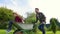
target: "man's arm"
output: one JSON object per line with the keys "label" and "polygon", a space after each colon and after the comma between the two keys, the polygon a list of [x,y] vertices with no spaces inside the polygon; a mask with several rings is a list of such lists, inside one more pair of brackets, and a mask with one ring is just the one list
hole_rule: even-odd
{"label": "man's arm", "polygon": [[38,17],[36,15],[36,19],[33,23],[32,21],[33,24],[37,23],[38,19]]}
{"label": "man's arm", "polygon": [[36,17],[36,19],[35,23],[37,23],[38,19],[37,15]]}
{"label": "man's arm", "polygon": [[44,22],[46,23],[46,18],[44,14],[42,12]]}
{"label": "man's arm", "polygon": [[38,17],[36,17],[36,19],[35,23],[37,23],[38,19]]}

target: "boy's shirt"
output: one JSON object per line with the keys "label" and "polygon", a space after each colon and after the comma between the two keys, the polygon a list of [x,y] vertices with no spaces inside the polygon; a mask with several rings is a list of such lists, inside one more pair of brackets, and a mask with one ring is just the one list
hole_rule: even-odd
{"label": "boy's shirt", "polygon": [[15,22],[23,23],[22,22],[22,18],[21,18],[18,16],[15,17]]}

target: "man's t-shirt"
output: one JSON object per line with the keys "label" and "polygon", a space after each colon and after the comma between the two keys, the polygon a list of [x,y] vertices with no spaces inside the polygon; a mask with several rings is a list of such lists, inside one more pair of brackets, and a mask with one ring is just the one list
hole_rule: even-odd
{"label": "man's t-shirt", "polygon": [[45,16],[42,12],[38,13],[36,15],[36,23],[38,20],[42,23],[43,22],[45,22],[46,17]]}

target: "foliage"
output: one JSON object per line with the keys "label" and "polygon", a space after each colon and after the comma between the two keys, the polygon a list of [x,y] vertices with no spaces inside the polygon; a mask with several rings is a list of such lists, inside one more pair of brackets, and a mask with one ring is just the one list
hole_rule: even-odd
{"label": "foliage", "polygon": [[55,22],[56,19],[55,18],[51,18],[50,21],[51,26],[51,30],[52,30],[54,34],[56,33],[56,20]]}
{"label": "foliage", "polygon": [[5,7],[0,7],[0,21],[6,21],[14,19],[13,18],[13,11],[11,9],[3,8]]}
{"label": "foliage", "polygon": [[6,24],[7,25],[9,20],[13,20],[14,19],[13,12],[11,9],[7,9],[6,7],[4,8],[5,7],[0,7],[0,28],[6,28]]}
{"label": "foliage", "polygon": [[26,19],[25,18],[25,23],[31,23],[35,21],[36,20],[35,13],[31,13],[31,15],[30,13]]}

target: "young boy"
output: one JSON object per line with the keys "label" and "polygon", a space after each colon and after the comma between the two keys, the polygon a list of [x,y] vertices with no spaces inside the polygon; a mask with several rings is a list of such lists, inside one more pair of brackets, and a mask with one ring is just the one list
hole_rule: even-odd
{"label": "young boy", "polygon": [[8,28],[6,34],[7,34],[11,31],[12,27],[12,25],[14,22],[19,23],[23,23],[23,21],[22,17],[20,17],[17,13],[13,13],[13,16],[16,18],[14,20],[10,20],[9,23]]}

